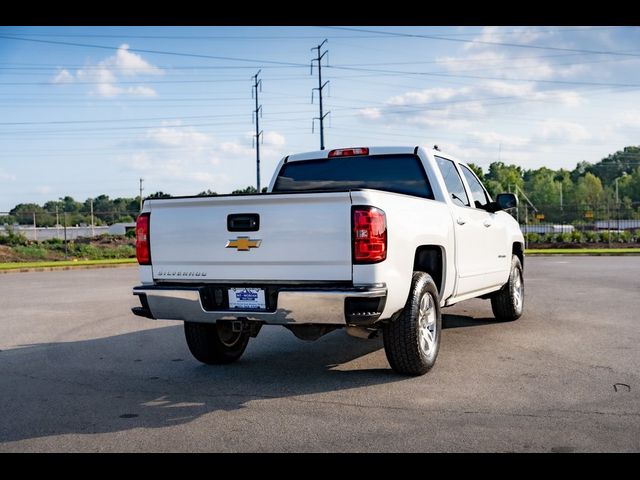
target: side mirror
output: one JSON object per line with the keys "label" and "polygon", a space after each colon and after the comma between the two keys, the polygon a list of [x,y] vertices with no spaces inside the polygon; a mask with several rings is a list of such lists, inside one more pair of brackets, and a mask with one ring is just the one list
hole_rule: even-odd
{"label": "side mirror", "polygon": [[497,195],[496,202],[498,210],[507,210],[518,206],[518,199],[516,195],[512,193],[502,193]]}

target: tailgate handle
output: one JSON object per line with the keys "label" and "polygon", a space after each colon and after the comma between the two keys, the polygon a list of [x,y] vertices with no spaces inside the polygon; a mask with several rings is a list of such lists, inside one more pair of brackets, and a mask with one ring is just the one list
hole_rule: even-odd
{"label": "tailgate handle", "polygon": [[232,214],[228,215],[227,220],[227,227],[228,231],[233,232],[241,232],[258,231],[260,222],[259,214],[251,213],[245,214]]}

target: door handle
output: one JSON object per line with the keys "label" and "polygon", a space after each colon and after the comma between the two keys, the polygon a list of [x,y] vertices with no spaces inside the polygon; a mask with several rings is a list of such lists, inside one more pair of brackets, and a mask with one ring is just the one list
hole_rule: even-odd
{"label": "door handle", "polygon": [[458,217],[456,221],[459,225],[464,225],[466,222],[467,221],[462,218],[463,217]]}
{"label": "door handle", "polygon": [[492,224],[493,223],[489,220],[485,220],[483,223],[484,226],[486,227],[490,227]]}

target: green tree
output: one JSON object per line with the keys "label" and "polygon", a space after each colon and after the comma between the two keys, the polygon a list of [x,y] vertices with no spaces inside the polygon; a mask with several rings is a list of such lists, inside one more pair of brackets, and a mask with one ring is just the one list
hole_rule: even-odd
{"label": "green tree", "polygon": [[612,185],[615,179],[626,173],[631,173],[634,168],[640,161],[640,146],[627,146],[622,150],[609,155],[597,163],[588,167],[588,171],[600,178],[604,186]]}
{"label": "green tree", "polygon": [[59,199],[65,212],[69,213],[73,213],[80,212],[82,205],[81,203],[74,200],[73,197],[67,196]]}
{"label": "green tree", "polygon": [[575,200],[578,205],[586,206],[592,208],[597,208],[604,199],[604,191],[601,180],[592,173],[588,172],[578,180],[575,190]]}
{"label": "green tree", "polygon": [[158,191],[146,197],[146,198],[153,199],[171,198],[172,196],[173,195],[160,191]]}
{"label": "green tree", "polygon": [[521,166],[511,165],[507,165],[503,162],[494,162],[490,164],[488,173],[485,176],[486,182],[485,184],[490,193],[494,198],[499,193],[510,191],[515,192],[515,186],[522,188],[524,187],[523,172]]}
{"label": "green tree", "polygon": [[205,190],[207,191],[203,191],[197,194],[197,196],[213,196],[218,195],[217,192],[215,192],[209,189]]}
{"label": "green tree", "polygon": [[473,163],[467,163],[468,167],[472,170],[481,181],[484,181],[485,176],[483,171],[481,167]]}
{"label": "green tree", "polygon": [[18,204],[9,212],[10,216],[14,217],[17,223],[24,225],[33,225],[33,215],[35,212],[36,218],[36,225],[45,225],[47,222],[47,215],[44,210],[40,205],[32,203],[28,203],[26,204]]}
{"label": "green tree", "polygon": [[249,186],[243,189],[239,189],[232,191],[232,194],[250,194],[257,193],[257,189],[256,188],[252,186]]}

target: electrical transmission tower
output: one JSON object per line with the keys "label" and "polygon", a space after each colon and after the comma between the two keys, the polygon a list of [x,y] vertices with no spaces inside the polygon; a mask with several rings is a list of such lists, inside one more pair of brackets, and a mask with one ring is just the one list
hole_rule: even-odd
{"label": "electrical transmission tower", "polygon": [[323,113],[323,89],[329,82],[322,83],[321,66],[321,61],[324,56],[328,54],[328,50],[321,52],[322,47],[327,42],[326,38],[321,44],[316,47],[314,47],[310,50],[317,50],[317,57],[311,60],[311,74],[313,74],[313,62],[318,62],[318,87],[312,89],[312,104],[313,102],[313,91],[318,90],[319,96],[319,117],[315,117],[312,121],[312,133],[314,130],[315,120],[319,120],[320,128],[320,149],[325,150],[324,139],[324,119],[330,112]]}
{"label": "electrical transmission tower", "polygon": [[259,105],[258,93],[262,91],[262,81],[258,78],[261,70],[257,70],[259,71],[252,77],[254,81],[252,88],[252,96],[255,100],[255,111],[254,109],[256,131],[255,136],[256,158],[256,172],[257,178],[256,183],[257,193],[260,193],[261,186],[260,181],[260,138],[263,132],[259,129],[259,120],[262,116],[262,105]]}

